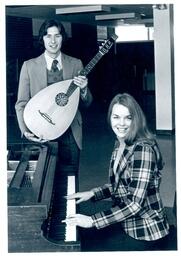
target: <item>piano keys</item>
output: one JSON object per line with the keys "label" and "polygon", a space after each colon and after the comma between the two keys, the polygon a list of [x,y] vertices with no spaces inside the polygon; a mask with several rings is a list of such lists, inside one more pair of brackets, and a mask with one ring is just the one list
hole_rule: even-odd
{"label": "piano keys", "polygon": [[[77,239],[77,233],[76,226],[74,226],[66,225],[65,234],[65,241],[76,241]],[[72,194],[76,192],[75,185],[75,176],[73,175],[69,175],[67,181],[67,195],[68,195]],[[67,217],[72,214],[76,214],[76,201],[74,200],[67,200],[66,207],[66,217]]]}
{"label": "piano keys", "polygon": [[75,245],[79,247],[80,246],[80,242],[78,238],[77,230],[76,226],[71,226],[61,222],[64,219],[69,215],[71,214],[75,214],[77,211],[76,203],[75,200],[67,200],[63,197],[65,196],[76,192],[76,175],[72,173],[63,172],[58,176],[57,180],[56,185],[58,184],[58,191],[57,195],[54,191],[53,196],[53,197],[51,201],[52,205],[51,204],[50,209],[48,217],[45,221],[42,226],[43,236],[52,243],[61,244],[65,242],[70,245],[73,244],[75,247]]}
{"label": "piano keys", "polygon": [[[74,193],[76,189],[76,176],[73,174],[61,174],[61,181],[63,190],[59,206],[61,205],[61,211],[62,217],[59,213],[59,222],[62,225],[60,234],[57,234],[60,238],[59,244],[53,243],[44,238],[48,233],[45,235],[45,230],[41,230],[51,211],[53,191],[53,182],[56,168],[58,147],[57,143],[53,142],[50,142],[42,145],[32,144],[14,144],[9,146],[8,163],[8,252],[45,252],[80,251],[80,242],[77,235],[77,228],[70,229],[61,223],[61,219],[65,217],[69,212],[70,208],[71,213],[75,213],[76,209],[75,201],[72,206],[66,205],[67,200],[63,199],[62,202],[63,195],[69,193]],[[54,209],[55,212],[58,209]]]}

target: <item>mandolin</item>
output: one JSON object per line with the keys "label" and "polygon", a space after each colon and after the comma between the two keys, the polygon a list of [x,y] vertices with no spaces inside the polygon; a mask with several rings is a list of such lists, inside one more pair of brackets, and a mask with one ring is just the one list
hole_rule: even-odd
{"label": "mandolin", "polygon": [[[24,120],[26,125],[30,131],[38,137],[47,140],[53,140],[57,138],[63,134],[68,128],[71,124],[76,114],[79,102],[80,92],[80,88],[73,83],[73,79],[69,79],[55,83],[43,89],[30,99],[26,105],[24,111]],[[114,43],[117,38],[117,35],[113,34],[100,48],[98,52],[90,62],[80,71],[79,75],[87,76],[94,67],[98,62],[110,49]]]}

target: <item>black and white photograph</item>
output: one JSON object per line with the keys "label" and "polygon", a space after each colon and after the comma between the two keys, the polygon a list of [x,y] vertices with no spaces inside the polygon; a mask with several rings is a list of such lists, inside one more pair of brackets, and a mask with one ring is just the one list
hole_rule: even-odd
{"label": "black and white photograph", "polygon": [[1,106],[1,169],[1,224],[0,238],[4,255],[42,255],[87,255],[135,255],[143,253],[154,255],[178,255],[180,250],[179,181],[180,158],[179,153],[179,97],[178,88],[180,84],[178,77],[179,31],[179,12],[178,1],[49,1],[17,1],[2,2],[0,16],[2,43],[1,50],[2,54]]}

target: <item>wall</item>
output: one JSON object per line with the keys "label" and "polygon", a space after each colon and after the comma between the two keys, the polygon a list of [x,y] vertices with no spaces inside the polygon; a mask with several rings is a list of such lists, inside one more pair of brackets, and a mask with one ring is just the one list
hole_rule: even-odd
{"label": "wall", "polygon": [[154,24],[155,30],[154,34],[155,44],[155,73],[156,95],[156,127],[158,131],[162,131],[169,132],[173,131],[175,127],[174,118],[174,71],[173,64],[174,66],[173,57],[173,14],[172,9],[168,4],[165,10],[154,9]]}

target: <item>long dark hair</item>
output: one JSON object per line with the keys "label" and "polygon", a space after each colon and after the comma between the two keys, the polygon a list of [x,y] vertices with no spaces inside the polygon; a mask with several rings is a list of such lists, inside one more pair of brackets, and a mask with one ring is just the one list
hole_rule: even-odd
{"label": "long dark hair", "polygon": [[59,31],[62,36],[62,44],[64,44],[67,38],[67,37],[64,26],[63,27],[62,23],[56,20],[51,19],[49,20],[44,21],[44,22],[41,26],[39,32],[39,44],[42,49],[44,46],[43,39],[43,35],[44,37],[47,33],[48,28],[53,27],[57,27]]}
{"label": "long dark hair", "polygon": [[141,108],[135,99],[130,95],[126,93],[122,93],[124,94],[117,94],[112,100],[109,107],[108,111],[108,115],[107,120],[108,118],[108,122],[111,126],[110,120],[112,112],[113,106],[116,104],[120,104],[128,108],[129,111],[132,118],[132,122],[131,125],[130,130],[126,138],[125,142],[129,145],[133,144],[135,140],[144,139],[154,140],[154,136],[149,129],[147,125],[146,119],[144,114]]}

